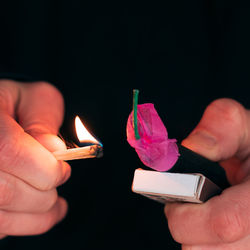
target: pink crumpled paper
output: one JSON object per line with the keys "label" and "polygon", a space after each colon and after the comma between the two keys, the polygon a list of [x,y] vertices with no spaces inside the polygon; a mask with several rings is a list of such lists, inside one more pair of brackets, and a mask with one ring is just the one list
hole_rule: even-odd
{"label": "pink crumpled paper", "polygon": [[139,157],[144,164],[149,167],[155,170],[160,171],[166,171],[170,169],[176,162],[179,156],[178,148],[175,139],[169,139],[167,131],[163,123],[154,107],[154,105],[150,103],[146,103],[137,106],[137,117],[138,131],[141,139],[136,139],[135,136],[133,118],[133,110],[129,116],[127,124],[127,139],[130,145],[134,147]]}

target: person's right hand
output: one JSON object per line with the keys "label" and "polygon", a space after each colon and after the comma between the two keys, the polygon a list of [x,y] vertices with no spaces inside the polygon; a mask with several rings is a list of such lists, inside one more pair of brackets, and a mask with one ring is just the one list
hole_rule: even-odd
{"label": "person's right hand", "polygon": [[28,84],[7,80],[0,80],[0,239],[7,235],[15,235],[15,236],[40,234],[47,231],[57,223],[65,216],[67,209],[67,205],[66,201],[57,195],[56,187],[62,184],[69,178],[71,171],[70,166],[65,162],[61,161],[57,161],[51,152],[61,149],[65,147],[64,143],[56,136],[63,119],[64,106],[62,96],[58,90],[50,84],[42,82]]}
{"label": "person's right hand", "polygon": [[177,203],[167,204],[165,208],[165,213],[167,217],[170,231],[174,239],[178,242],[182,244],[182,250],[235,250],[250,250],[250,197],[249,193],[250,187],[250,111],[234,100],[222,98],[214,101],[206,109],[201,120],[193,131],[182,143],[186,147],[211,160],[219,162],[221,166],[225,169],[228,179],[232,186],[226,189],[219,195],[213,197],[204,203],[200,204],[182,203]]}

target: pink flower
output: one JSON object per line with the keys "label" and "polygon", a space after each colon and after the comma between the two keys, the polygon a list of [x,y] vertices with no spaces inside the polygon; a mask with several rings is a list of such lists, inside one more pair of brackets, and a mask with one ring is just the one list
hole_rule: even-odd
{"label": "pink flower", "polygon": [[133,110],[129,116],[127,124],[127,139],[130,145],[134,147],[139,157],[144,164],[149,167],[155,170],[160,171],[166,171],[170,169],[176,162],[179,156],[178,148],[175,139],[168,139],[168,133],[153,104],[147,103],[148,104],[137,105],[137,118],[138,132],[141,139],[135,139],[135,134],[133,118]]}

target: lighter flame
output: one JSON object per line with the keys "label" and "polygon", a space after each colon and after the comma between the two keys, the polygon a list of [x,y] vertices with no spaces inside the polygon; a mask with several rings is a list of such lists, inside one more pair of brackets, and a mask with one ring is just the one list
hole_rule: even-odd
{"label": "lighter flame", "polygon": [[77,136],[80,142],[90,142],[95,144],[99,144],[99,143],[87,130],[78,116],[76,116],[75,121],[75,127]]}

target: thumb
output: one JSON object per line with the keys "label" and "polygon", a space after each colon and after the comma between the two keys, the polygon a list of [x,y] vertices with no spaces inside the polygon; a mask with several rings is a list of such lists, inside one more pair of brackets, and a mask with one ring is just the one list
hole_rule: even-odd
{"label": "thumb", "polygon": [[201,120],[197,126],[187,138],[183,140],[182,145],[213,161],[220,161],[228,159],[235,156],[242,161],[246,159],[250,153],[250,139],[249,135],[250,125],[250,113],[239,103],[231,99],[217,99],[207,107],[203,115]]}

